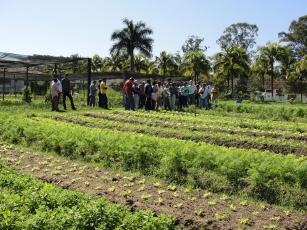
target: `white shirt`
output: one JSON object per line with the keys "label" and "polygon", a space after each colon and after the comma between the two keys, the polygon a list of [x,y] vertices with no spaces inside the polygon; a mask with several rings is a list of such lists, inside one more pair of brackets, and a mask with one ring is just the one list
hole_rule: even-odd
{"label": "white shirt", "polygon": [[52,80],[51,87],[51,94],[52,98],[53,98],[59,95],[60,91],[61,93],[58,82],[56,83],[53,81]]}

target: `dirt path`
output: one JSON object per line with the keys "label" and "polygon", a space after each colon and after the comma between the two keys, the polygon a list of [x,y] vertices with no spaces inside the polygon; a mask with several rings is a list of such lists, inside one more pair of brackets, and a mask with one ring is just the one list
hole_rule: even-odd
{"label": "dirt path", "polygon": [[273,208],[267,205],[261,205],[220,195],[216,195],[205,191],[191,191],[172,186],[159,182],[147,181],[145,177],[135,177],[131,176],[127,173],[116,173],[108,169],[97,168],[81,163],[77,163],[51,156],[22,151],[14,147],[2,144],[0,144],[0,158],[3,163],[15,167],[18,171],[30,174],[44,181],[49,182],[66,189],[76,190],[89,193],[98,196],[103,196],[115,203],[127,204],[132,211],[138,208],[145,209],[150,209],[157,214],[162,213],[166,213],[175,216],[179,224],[182,228],[193,229],[199,229],[203,228],[208,229],[250,229],[307,229],[307,217],[297,213],[292,213],[278,209]]}

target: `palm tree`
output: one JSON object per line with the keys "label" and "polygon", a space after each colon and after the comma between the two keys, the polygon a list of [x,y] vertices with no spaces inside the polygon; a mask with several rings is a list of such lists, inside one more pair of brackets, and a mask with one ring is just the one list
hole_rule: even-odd
{"label": "palm tree", "polygon": [[152,61],[148,59],[145,59],[144,64],[144,70],[146,74],[159,74],[159,70],[157,66],[155,61]]}
{"label": "palm tree", "polygon": [[206,58],[205,54],[201,51],[190,51],[185,54],[184,60],[184,64],[186,69],[186,73],[189,75],[191,75],[194,77],[194,81],[197,82],[199,79],[200,74],[203,74],[208,75],[211,67],[210,68],[210,63],[208,59]]}
{"label": "palm tree", "polygon": [[154,32],[149,28],[148,28],[144,22],[140,21],[134,24],[133,20],[123,19],[123,24],[126,26],[122,30],[118,30],[114,32],[111,36],[111,40],[115,42],[111,49],[111,53],[115,52],[122,51],[126,52],[129,56],[130,60],[130,71],[134,72],[135,68],[134,56],[134,52],[137,48],[144,56],[149,57],[151,56],[153,39],[148,36]]}
{"label": "palm tree", "polygon": [[277,43],[268,43],[267,45],[260,48],[258,57],[262,59],[263,61],[267,63],[267,65],[262,67],[268,68],[267,69],[267,73],[271,76],[271,87],[272,99],[274,95],[273,89],[274,91],[274,88],[275,66],[276,62],[287,63],[289,58],[289,52],[287,47],[282,46]]}
{"label": "palm tree", "polygon": [[174,65],[173,56],[165,51],[162,51],[159,57],[156,57],[155,63],[156,62],[158,69],[159,67],[160,73],[164,76],[169,75],[171,71],[172,68],[174,68]]}
{"label": "palm tree", "polygon": [[257,57],[251,68],[252,72],[259,76],[260,76],[262,88],[264,91],[265,85],[265,75],[267,74],[268,68],[268,62],[264,59],[260,57]]}
{"label": "palm tree", "polygon": [[112,53],[109,58],[108,56],[106,59],[106,61],[105,65],[110,68],[111,71],[122,71],[124,68],[124,64],[126,60],[126,55],[118,52],[116,53]]}
{"label": "palm tree", "polygon": [[92,58],[92,68],[93,72],[97,72],[101,70],[103,59],[97,54],[95,54]]}
{"label": "palm tree", "polygon": [[227,76],[228,88],[230,87],[230,83],[229,82],[231,78],[231,96],[233,96],[234,86],[234,77],[236,77],[248,73],[250,68],[249,63],[249,57],[245,50],[243,48],[236,46],[233,46],[226,48],[225,51],[216,54],[214,58],[215,60],[214,69],[215,71],[218,75]]}

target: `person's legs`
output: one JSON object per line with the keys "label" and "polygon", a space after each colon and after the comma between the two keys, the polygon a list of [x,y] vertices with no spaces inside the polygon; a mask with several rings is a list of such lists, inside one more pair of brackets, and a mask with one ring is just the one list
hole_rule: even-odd
{"label": "person's legs", "polygon": [[136,94],[132,97],[134,97],[135,109],[138,109],[139,107],[139,100],[140,102],[139,98],[140,99],[138,94]]}
{"label": "person's legs", "polygon": [[73,100],[72,95],[70,93],[68,94],[67,95],[70,101],[71,107],[72,109],[76,109],[75,108]]}
{"label": "person's legs", "polygon": [[66,109],[66,98],[67,94],[65,93],[63,93],[63,105],[65,111]]}
{"label": "person's legs", "polygon": [[130,109],[133,110],[135,109],[134,99],[132,95],[128,97],[130,98],[129,99]]}
{"label": "person's legs", "polygon": [[106,94],[102,94],[102,108],[103,108],[107,109],[108,107],[108,100]]}

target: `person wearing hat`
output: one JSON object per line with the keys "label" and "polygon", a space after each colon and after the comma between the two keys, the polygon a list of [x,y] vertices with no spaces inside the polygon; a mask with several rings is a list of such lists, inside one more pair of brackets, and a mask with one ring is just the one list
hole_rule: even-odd
{"label": "person wearing hat", "polygon": [[124,86],[125,102],[125,109],[128,110],[134,110],[135,108],[133,94],[133,89],[134,79],[135,78],[131,77],[129,79],[125,81]]}

